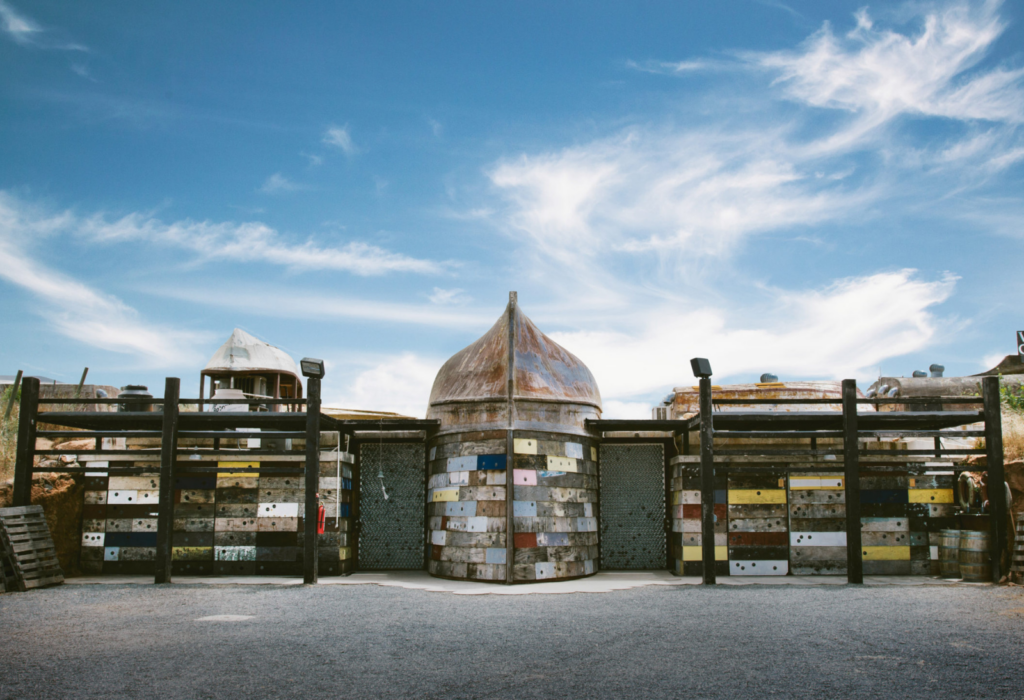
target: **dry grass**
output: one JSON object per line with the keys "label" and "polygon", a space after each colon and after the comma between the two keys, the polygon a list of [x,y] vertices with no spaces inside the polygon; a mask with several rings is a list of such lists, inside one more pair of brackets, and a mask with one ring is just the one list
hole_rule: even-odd
{"label": "dry grass", "polygon": [[4,422],[3,417],[11,390],[9,387],[0,398],[0,484],[4,483],[9,479],[13,479],[17,440],[19,412],[19,405],[16,401],[13,406],[10,417]]}
{"label": "dry grass", "polygon": [[1002,421],[1004,456],[1005,461],[1024,460],[1024,413],[1004,408]]}

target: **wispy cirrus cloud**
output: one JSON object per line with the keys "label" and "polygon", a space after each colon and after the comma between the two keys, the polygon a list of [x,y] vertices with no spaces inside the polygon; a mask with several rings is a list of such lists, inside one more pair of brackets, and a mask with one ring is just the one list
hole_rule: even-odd
{"label": "wispy cirrus cloud", "polygon": [[450,264],[411,257],[359,241],[349,241],[342,245],[317,244],[312,238],[300,243],[291,242],[276,230],[260,222],[215,222],[186,220],[166,223],[149,214],[135,212],[113,220],[101,213],[83,217],[71,212],[50,213],[42,211],[7,193],[1,193],[10,216],[16,216],[24,230],[46,231],[49,235],[64,234],[76,236],[98,244],[137,242],[179,249],[193,254],[199,263],[226,260],[240,263],[257,262],[303,270],[338,270],[362,276],[371,276],[395,273],[441,274]]}
{"label": "wispy cirrus cloud", "polygon": [[613,400],[616,410],[629,410],[631,397],[672,390],[671,382],[687,382],[688,373],[683,371],[680,358],[698,356],[713,358],[716,377],[727,377],[773,371],[784,377],[868,378],[883,360],[922,349],[939,338],[944,321],[933,309],[951,296],[957,279],[951,275],[932,281],[919,279],[913,270],[901,270],[839,280],[820,289],[768,289],[761,299],[764,309],[756,319],[734,317],[735,313],[721,307],[690,308],[682,304],[659,306],[636,313],[617,330],[550,333],[554,339],[582,359],[599,379],[602,395]]}
{"label": "wispy cirrus cloud", "polygon": [[0,29],[16,43],[22,46],[41,49],[76,51],[89,51],[88,47],[75,42],[63,41],[26,16],[19,13],[6,0],[0,0]]}
{"label": "wispy cirrus cloud", "polygon": [[992,68],[974,70],[1006,28],[997,11],[1001,2],[990,0],[981,4],[953,3],[923,14],[918,31],[906,34],[876,26],[866,7],[856,12],[856,26],[841,38],[827,24],[795,51],[745,54],[748,61],[777,73],[776,83],[788,98],[818,107],[845,110],[863,115],[878,123],[905,113],[962,120],[984,120],[1019,124],[1024,118],[1024,69]]}
{"label": "wispy cirrus cloud", "polygon": [[[867,271],[810,289],[795,281],[785,290],[733,279],[728,290],[706,288],[698,278],[725,270],[756,237],[774,234],[811,237],[825,245],[838,241],[834,228],[865,225],[875,217],[927,207],[1009,236],[1021,228],[1008,213],[1024,208],[1016,198],[986,212],[984,186],[1024,159],[1020,125],[1024,118],[1020,71],[983,62],[1004,29],[996,2],[981,4],[904,5],[908,22],[896,28],[878,25],[864,9],[853,16],[848,33],[839,36],[828,24],[791,51],[734,54],[730,61],[639,62],[631,67],[656,73],[680,74],[726,68],[746,71],[747,85],[761,85],[737,97],[728,85],[710,88],[724,103],[744,108],[708,118],[636,124],[587,142],[502,158],[485,171],[500,205],[488,200],[492,221],[521,249],[521,266],[535,282],[577,309],[574,326],[608,329],[555,333],[554,337],[591,366],[613,411],[641,413],[642,395],[667,390],[666,377],[681,378],[678,357],[704,355],[715,358],[718,377],[773,371],[797,377],[866,377],[880,362],[944,341],[942,326],[959,322],[941,318],[937,309],[955,292],[956,275],[923,278],[912,270]],[[935,119],[942,128],[916,131],[910,140],[903,129],[908,120]],[[765,306],[757,317],[737,315],[753,298]],[[643,276],[642,284],[620,274],[626,260]],[[601,298],[601,312],[582,307],[582,299]]]}
{"label": "wispy cirrus cloud", "polygon": [[102,293],[82,282],[38,263],[23,246],[38,236],[48,236],[63,230],[73,221],[67,213],[52,215],[25,207],[5,193],[0,192],[0,278],[31,293],[37,301],[37,312],[52,325],[55,331],[67,337],[94,347],[135,356],[148,365],[162,367],[176,367],[192,365],[203,360],[196,348],[211,339],[207,334],[148,322],[133,308],[114,296]]}
{"label": "wispy cirrus cloud", "polygon": [[[519,240],[528,241],[541,258],[563,263],[584,256],[593,261],[612,253],[650,253],[667,262],[733,254],[750,236],[871,215],[876,204],[904,196],[941,198],[945,192],[961,188],[1020,161],[1023,144],[1018,124],[1024,119],[1023,71],[978,66],[1004,28],[996,1],[978,7],[956,4],[933,9],[918,6],[917,22],[905,34],[875,25],[866,9],[856,13],[851,31],[839,38],[827,24],[795,50],[738,55],[748,70],[767,71],[774,81],[764,85],[762,108],[749,110],[756,117],[732,116],[711,127],[699,124],[687,127],[638,125],[611,136],[556,150],[501,159],[487,173],[505,205],[498,221]],[[963,128],[960,134],[911,147],[894,140],[900,115],[951,120]],[[678,63],[658,62],[659,70],[678,72],[706,69],[709,63],[701,59]],[[802,103],[807,109],[797,113],[771,110],[780,99]],[[957,169],[949,180],[927,179],[939,168]],[[926,162],[933,170],[923,174],[914,170]],[[977,122],[991,125],[979,134]],[[885,150],[884,168],[876,157]]]}
{"label": "wispy cirrus cloud", "polygon": [[352,139],[349,127],[347,124],[343,126],[333,126],[327,129],[322,139],[323,143],[340,149],[348,156],[354,155],[358,150]]}
{"label": "wispy cirrus cloud", "polygon": [[307,186],[292,181],[280,173],[274,173],[267,179],[259,189],[260,192],[267,194],[276,194],[286,192],[292,192],[307,189]]}

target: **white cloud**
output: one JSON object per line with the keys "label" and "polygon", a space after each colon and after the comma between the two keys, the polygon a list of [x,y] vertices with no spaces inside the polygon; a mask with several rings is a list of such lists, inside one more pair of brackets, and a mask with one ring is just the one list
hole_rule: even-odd
{"label": "white cloud", "polygon": [[[881,205],[905,198],[916,203],[941,200],[947,193],[981,185],[989,177],[1024,160],[1024,144],[1017,124],[1024,121],[1023,71],[978,66],[1004,29],[995,1],[978,6],[946,5],[938,11],[912,6],[921,27],[906,35],[877,26],[864,10],[856,15],[854,30],[838,38],[827,25],[794,51],[743,54],[732,65],[771,71],[779,76],[763,97],[747,96],[757,108],[738,112],[712,126],[634,126],[615,135],[564,148],[500,159],[486,174],[505,205],[491,219],[525,247],[534,279],[550,279],[566,288],[563,271],[585,262],[589,276],[607,275],[630,254],[656,268],[656,277],[669,281],[681,271],[699,269],[709,256],[734,256],[751,236],[836,222],[861,223],[876,215]],[[954,120],[960,132],[923,145],[898,138],[896,117],[903,114]],[[664,72],[704,70],[716,63],[702,60],[631,64],[640,69]],[[772,103],[781,95],[804,105],[828,110],[773,110]],[[985,132],[978,133],[978,120],[988,121]],[[605,293],[591,284],[587,292]]]}
{"label": "white cloud", "polygon": [[431,128],[433,134],[437,139],[443,136],[444,129],[442,124],[438,121],[432,118],[428,118],[427,121]]}
{"label": "white cloud", "polygon": [[431,303],[440,305],[459,304],[465,303],[471,300],[465,293],[463,289],[456,288],[454,289],[445,289],[434,287],[429,299]]}
{"label": "white cloud", "polygon": [[259,191],[269,194],[296,191],[307,188],[305,186],[291,181],[280,173],[274,173],[264,182]]}
{"label": "white cloud", "polygon": [[876,27],[864,8],[856,14],[857,26],[844,37],[836,37],[828,23],[798,51],[748,55],[751,61],[779,73],[777,82],[789,97],[814,106],[852,111],[877,124],[904,113],[972,120],[976,119],[1015,123],[1024,122],[1024,93],[1020,85],[1024,70],[993,69],[972,71],[1006,28],[997,13],[1000,2],[989,1],[979,4],[953,4],[921,14],[921,28],[914,36]]}
{"label": "white cloud", "polygon": [[39,264],[20,246],[38,236],[51,234],[67,225],[66,215],[51,217],[28,217],[8,195],[0,192],[0,277],[34,295],[41,304],[39,312],[61,334],[91,346],[136,356],[153,366],[174,367],[193,365],[203,360],[196,347],[209,339],[204,334],[151,324],[142,319],[137,311],[115,297],[104,294],[70,277]]}
{"label": "white cloud", "polygon": [[329,396],[324,404],[337,407],[396,412],[408,416],[421,418],[425,416],[433,380],[444,361],[420,357],[413,353],[403,353],[365,364],[366,368],[359,371],[352,382],[342,390]]}
{"label": "white cloud", "polygon": [[303,152],[299,153],[308,160],[311,167],[322,165],[324,160],[322,156],[314,154],[310,154]]}
{"label": "white cloud", "polygon": [[785,132],[777,128],[728,133],[712,130],[673,134],[631,131],[624,135],[556,152],[503,161],[490,172],[491,181],[511,204],[505,219],[518,238],[525,237],[543,256],[563,263],[617,251],[639,252],[657,251],[666,256],[684,250],[689,257],[726,254],[745,236],[786,227],[814,224],[835,219],[862,207],[870,191],[847,188],[841,180],[816,177],[819,160],[797,161],[785,146]]}
{"label": "white cloud", "polygon": [[353,155],[358,151],[351,137],[348,125],[347,125],[340,127],[335,126],[328,129],[322,139],[324,143],[339,148],[348,156]]}
{"label": "white cloud", "polygon": [[69,212],[54,214],[32,206],[0,190],[0,201],[9,220],[18,222],[19,230],[47,234],[70,234],[105,244],[135,241],[176,248],[193,253],[200,262],[225,260],[237,263],[260,262],[296,269],[345,271],[362,276],[380,275],[394,272],[409,272],[423,274],[442,274],[451,264],[415,258],[360,241],[350,241],[341,246],[319,245],[311,239],[299,244],[290,243],[276,230],[260,222],[234,223],[184,220],[167,224],[147,214],[133,213],[111,221],[102,214],[81,217]]}
{"label": "white cloud", "polygon": [[87,47],[77,43],[61,41],[47,34],[45,30],[32,20],[16,12],[13,7],[4,0],[0,0],[0,28],[5,33],[17,44],[28,47],[58,50],[88,51]]}
{"label": "white cloud", "polygon": [[72,64],[71,67],[72,72],[73,72],[81,77],[93,82],[97,82],[87,66],[83,64]]}
{"label": "white cloud", "polygon": [[[915,278],[912,269],[841,280],[824,289],[804,291],[773,290],[765,310],[754,319],[733,319],[727,311],[714,307],[696,308],[687,304],[663,304],[637,314],[632,324],[621,323],[621,330],[550,333],[551,337],[587,364],[597,379],[604,398],[621,402],[691,383],[686,359],[697,356],[708,357],[718,378],[772,371],[784,378],[836,378],[865,377],[884,359],[920,350],[941,337],[940,321],[931,309],[946,300],[954,291],[955,277],[926,282]],[[626,410],[630,407],[610,403],[610,407]]]}
{"label": "white cloud", "polygon": [[652,60],[640,62],[632,60],[626,61],[626,67],[648,73],[668,75],[679,75],[696,72],[705,72],[711,70],[733,69],[739,67],[735,62],[731,62],[703,59],[697,59],[672,62]]}

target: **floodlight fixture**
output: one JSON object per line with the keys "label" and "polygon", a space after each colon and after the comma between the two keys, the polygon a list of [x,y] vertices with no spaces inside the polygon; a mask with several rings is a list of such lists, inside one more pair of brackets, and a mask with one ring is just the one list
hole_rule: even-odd
{"label": "floodlight fixture", "polygon": [[690,362],[694,376],[700,378],[708,378],[712,376],[712,371],[709,360],[705,358],[693,358]]}
{"label": "floodlight fixture", "polygon": [[322,359],[308,358],[303,358],[300,362],[301,371],[304,377],[311,378],[323,378],[325,373],[324,363]]}

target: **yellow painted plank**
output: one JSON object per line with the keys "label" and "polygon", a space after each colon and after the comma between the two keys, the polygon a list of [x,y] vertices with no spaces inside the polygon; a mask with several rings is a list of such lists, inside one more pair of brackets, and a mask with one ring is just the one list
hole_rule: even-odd
{"label": "yellow painted plank", "polygon": [[574,472],[578,472],[577,460],[573,458],[549,456],[547,456],[547,470],[551,471]]}
{"label": "yellow painted plank", "polygon": [[204,561],[208,560],[212,561],[214,558],[214,547],[172,547],[172,561]]}
{"label": "yellow painted plank", "polygon": [[339,550],[339,560],[346,560],[352,558],[352,547],[341,547]]}
{"label": "yellow painted plank", "polygon": [[514,441],[514,452],[517,454],[528,454],[537,455],[537,440],[533,439],[517,438]]}
{"label": "yellow painted plank", "polygon": [[910,560],[910,546],[869,546],[862,548],[862,555],[864,560],[871,561],[892,560],[901,561]]}
{"label": "yellow painted plank", "polygon": [[782,489],[730,489],[728,492],[728,502],[730,505],[737,504],[786,504],[786,492]]}
{"label": "yellow painted plank", "polygon": [[432,502],[451,502],[458,501],[459,493],[459,488],[453,489],[434,490],[432,498]]}
{"label": "yellow painted plank", "polygon": [[[255,461],[243,462],[239,462],[235,461],[231,462],[223,461],[225,462],[218,462],[218,469],[228,470],[244,468],[258,468],[261,464]],[[217,473],[217,477],[235,477],[258,476],[258,472],[237,472],[226,471]]]}
{"label": "yellow painted plank", "polygon": [[[702,561],[702,547],[698,546],[683,546],[683,561]],[[716,561],[728,561],[728,546],[715,546],[715,557]]]}
{"label": "yellow painted plank", "polygon": [[908,501],[911,503],[954,503],[954,494],[952,489],[908,489]]}
{"label": "yellow painted plank", "polygon": [[675,506],[680,504],[681,492],[677,491],[673,491],[671,494],[671,505]]}

